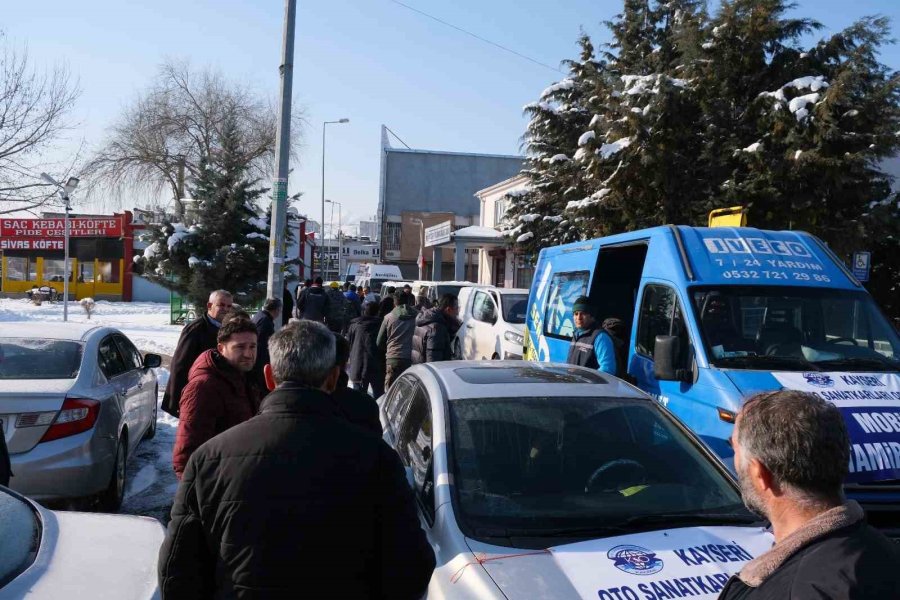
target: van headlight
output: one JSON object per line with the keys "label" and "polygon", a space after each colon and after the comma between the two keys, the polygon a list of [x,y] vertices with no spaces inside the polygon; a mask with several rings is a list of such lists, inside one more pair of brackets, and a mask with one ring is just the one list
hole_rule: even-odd
{"label": "van headlight", "polygon": [[504,338],[508,341],[515,344],[520,346],[524,344],[524,339],[523,335],[516,332],[510,331],[504,332]]}

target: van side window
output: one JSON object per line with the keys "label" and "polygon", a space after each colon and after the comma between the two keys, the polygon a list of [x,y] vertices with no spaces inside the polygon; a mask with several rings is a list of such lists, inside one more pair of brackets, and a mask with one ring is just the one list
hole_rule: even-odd
{"label": "van side window", "polygon": [[636,345],[637,352],[653,359],[654,354],[656,335],[671,335],[679,338],[679,361],[682,365],[688,354],[689,339],[687,333],[687,328],[680,305],[674,290],[666,286],[658,285],[647,285],[644,289]]}
{"label": "van side window", "polygon": [[587,294],[590,273],[586,271],[556,273],[551,280],[546,311],[544,318],[545,328],[544,333],[548,336],[565,339],[570,339],[574,331],[574,321],[572,307],[578,297]]}
{"label": "van side window", "polygon": [[473,318],[479,321],[492,324],[496,321],[496,310],[490,296],[483,292],[479,291],[475,293],[472,312]]}

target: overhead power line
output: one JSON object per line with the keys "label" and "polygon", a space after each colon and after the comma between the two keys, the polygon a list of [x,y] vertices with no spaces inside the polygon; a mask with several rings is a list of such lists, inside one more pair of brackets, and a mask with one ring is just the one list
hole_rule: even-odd
{"label": "overhead power line", "polygon": [[485,38],[432,15],[404,3],[398,0],[389,0],[392,2],[407,9],[437,22],[492,46],[542,67],[552,70],[556,72],[566,74],[562,70],[532,58],[519,52]]}

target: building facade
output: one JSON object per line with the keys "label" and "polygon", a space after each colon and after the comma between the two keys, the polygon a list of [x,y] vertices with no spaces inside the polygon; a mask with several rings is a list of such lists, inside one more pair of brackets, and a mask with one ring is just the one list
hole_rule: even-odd
{"label": "building facade", "polygon": [[[398,265],[405,278],[416,279],[419,273],[418,258],[422,250],[426,264],[425,272],[430,274],[432,260],[423,247],[424,229],[450,220],[454,230],[480,224],[480,203],[474,194],[479,190],[516,175],[523,167],[523,158],[519,156],[462,153],[392,148],[387,139],[387,132],[383,126],[381,146],[381,174],[378,217],[381,234],[379,242],[382,262]],[[475,282],[478,276],[478,250],[466,250],[465,259],[467,278]],[[441,279],[452,279],[454,271],[455,256],[446,256]]]}
{"label": "building facade", "polygon": [[[499,287],[530,288],[533,277],[533,257],[517,251],[514,243],[508,242],[505,245],[493,248],[484,248],[479,251],[479,276],[478,283],[495,285]],[[476,196],[480,202],[480,225],[501,231],[504,217],[508,208],[508,195],[528,191],[529,179],[523,175],[518,175],[476,192]]]}

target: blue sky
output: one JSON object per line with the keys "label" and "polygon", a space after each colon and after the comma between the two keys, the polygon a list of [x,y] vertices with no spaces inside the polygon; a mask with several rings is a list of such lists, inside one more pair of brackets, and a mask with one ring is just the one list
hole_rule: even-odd
{"label": "blue sky", "polygon": [[[483,43],[386,0],[336,0],[312,2],[299,0],[294,85],[295,100],[305,107],[308,123],[301,155],[290,180],[291,192],[304,191],[300,211],[319,214],[322,121],[348,117],[350,124],[328,126],[326,196],[344,204],[344,223],[375,214],[378,194],[380,124],[385,123],[413,148],[505,154],[518,154],[525,123],[521,108],[561,75]],[[13,43],[28,44],[32,58],[38,66],[66,62],[83,89],[75,118],[79,124],[62,152],[71,151],[82,137],[92,146],[102,142],[105,131],[129,102],[152,81],[158,66],[165,58],[187,58],[196,66],[210,65],[274,98],[277,92],[284,3],[280,0],[31,0],[5,0],[0,25]],[[403,0],[410,5],[552,66],[575,56],[577,36],[581,27],[598,43],[608,39],[601,22],[621,10],[621,0],[453,0]],[[892,18],[894,32],[900,22],[900,3],[896,0],[806,0],[800,2],[796,12],[824,23],[823,36],[841,29],[864,15],[882,14]],[[900,47],[890,46],[882,61],[900,70]],[[139,198],[123,207],[143,204]]]}

